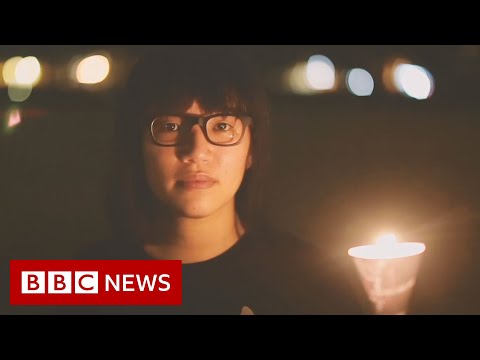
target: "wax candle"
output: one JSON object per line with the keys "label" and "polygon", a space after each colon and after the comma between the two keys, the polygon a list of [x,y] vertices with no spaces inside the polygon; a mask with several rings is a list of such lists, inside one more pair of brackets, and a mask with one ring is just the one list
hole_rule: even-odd
{"label": "wax candle", "polygon": [[424,243],[418,242],[398,242],[395,234],[388,234],[380,237],[375,244],[365,245],[353,247],[348,250],[348,255],[352,257],[354,261],[361,280],[368,297],[374,306],[374,314],[406,314],[411,293],[416,281],[418,270],[422,256],[426,248]]}

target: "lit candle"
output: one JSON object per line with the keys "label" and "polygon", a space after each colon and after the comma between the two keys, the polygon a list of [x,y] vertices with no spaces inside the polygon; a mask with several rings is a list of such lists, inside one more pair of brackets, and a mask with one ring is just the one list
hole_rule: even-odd
{"label": "lit candle", "polygon": [[375,307],[375,314],[406,314],[409,300],[411,292],[415,284],[420,263],[421,256],[426,249],[425,244],[418,242],[397,242],[396,236],[392,234],[382,235],[378,240],[376,244],[353,247],[348,250],[348,254],[353,258],[357,269],[364,287],[370,300]]}

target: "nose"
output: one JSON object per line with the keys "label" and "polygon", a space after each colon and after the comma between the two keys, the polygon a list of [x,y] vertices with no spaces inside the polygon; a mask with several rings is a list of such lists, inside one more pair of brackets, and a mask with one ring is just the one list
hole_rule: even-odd
{"label": "nose", "polygon": [[212,151],[212,145],[208,141],[205,136],[200,126],[201,125],[196,124],[191,128],[190,133],[186,137],[184,142],[182,142],[181,146],[177,147],[178,155],[182,162],[199,163],[205,163],[211,161]]}

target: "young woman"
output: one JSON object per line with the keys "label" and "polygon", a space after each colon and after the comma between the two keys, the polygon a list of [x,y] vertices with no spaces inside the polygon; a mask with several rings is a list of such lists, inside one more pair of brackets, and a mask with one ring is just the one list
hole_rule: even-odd
{"label": "young woman", "polygon": [[114,137],[115,164],[111,187],[110,208],[113,230],[112,239],[81,256],[86,259],[182,259],[183,302],[181,306],[91,308],[91,313],[206,314],[333,314],[360,313],[357,296],[350,282],[357,282],[355,270],[327,261],[329,257],[307,243],[267,226],[262,214],[262,181],[266,172],[269,154],[269,118],[266,97],[258,74],[240,47],[220,46],[171,46],[156,48],[136,64],[122,96]]}

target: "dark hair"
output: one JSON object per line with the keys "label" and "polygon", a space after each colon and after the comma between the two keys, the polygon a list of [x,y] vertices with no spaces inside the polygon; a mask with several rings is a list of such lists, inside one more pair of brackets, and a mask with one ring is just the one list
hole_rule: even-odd
{"label": "dark hair", "polygon": [[261,209],[262,181],[265,175],[269,156],[269,118],[266,92],[261,83],[261,76],[245,52],[247,48],[240,46],[156,46],[136,63],[120,96],[118,114],[115,125],[113,155],[114,159],[109,198],[109,212],[113,227],[113,235],[117,238],[141,240],[148,237],[154,197],[146,181],[141,148],[143,133],[154,117],[161,112],[186,110],[196,99],[205,111],[230,110],[238,110],[249,113],[253,117],[252,141],[253,165],[246,172],[242,183],[236,195],[236,210],[247,229],[254,227],[262,217]]}

